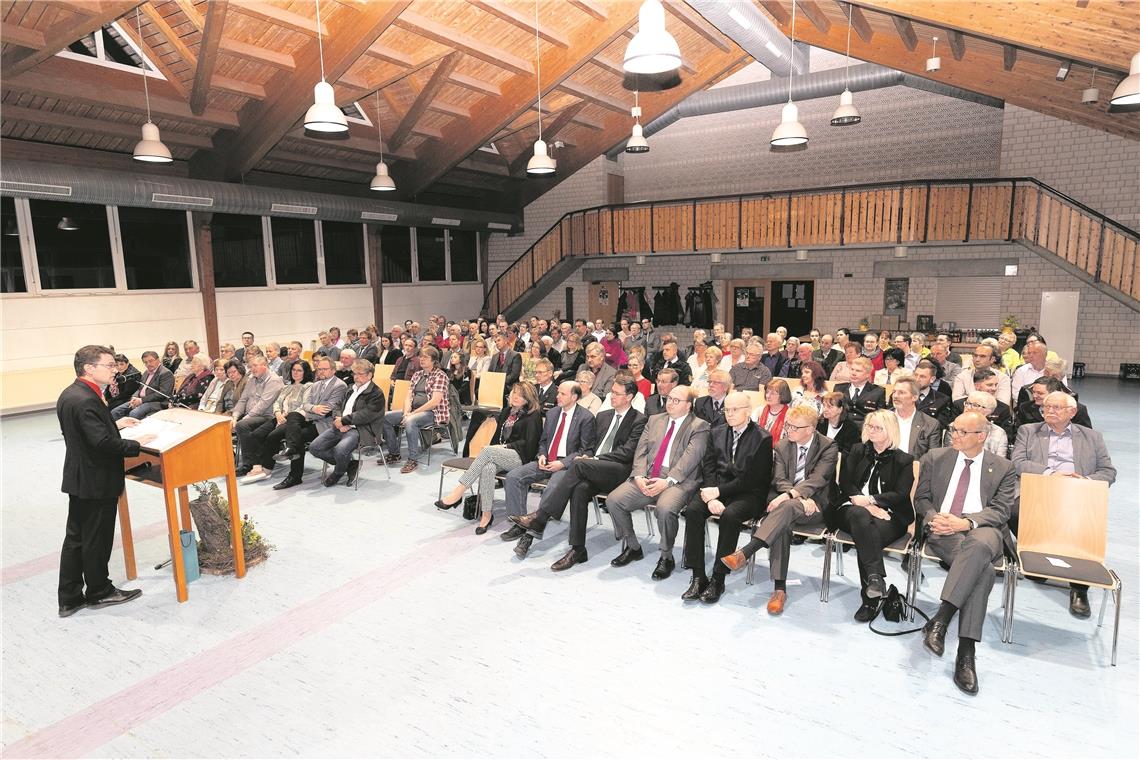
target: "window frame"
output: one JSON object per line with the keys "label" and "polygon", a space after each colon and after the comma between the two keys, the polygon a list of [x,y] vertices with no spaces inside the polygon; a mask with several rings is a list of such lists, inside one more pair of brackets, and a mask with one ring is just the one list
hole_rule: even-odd
{"label": "window frame", "polygon": [[326,220],[316,219],[317,248],[318,264],[318,275],[321,288],[333,288],[337,289],[350,288],[371,287],[371,282],[369,268],[369,239],[367,225],[359,222],[348,222],[346,223],[358,225],[363,243],[362,249],[363,257],[362,263],[364,282],[360,283],[328,284],[325,263],[325,255],[323,225],[324,221],[332,221],[337,222],[341,220]]}

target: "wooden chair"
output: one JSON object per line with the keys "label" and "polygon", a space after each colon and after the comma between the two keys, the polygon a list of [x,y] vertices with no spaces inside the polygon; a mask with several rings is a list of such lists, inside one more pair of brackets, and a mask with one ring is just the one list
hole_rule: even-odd
{"label": "wooden chair", "polygon": [[753,411],[765,404],[764,392],[759,391],[742,391],[748,397]]}
{"label": "wooden chair", "polygon": [[802,389],[802,382],[800,379],[788,378],[782,378],[786,381],[793,396]]}
{"label": "wooden chair", "polygon": [[402,410],[407,396],[410,391],[411,383],[407,380],[395,380],[389,399],[388,407],[389,411],[398,411]]}
{"label": "wooden chair", "polygon": [[[1021,575],[1066,583],[1077,583],[1105,590],[1097,625],[1102,626],[1108,598],[1111,593],[1115,607],[1115,616],[1110,664],[1116,666],[1122,586],[1119,576],[1104,564],[1107,535],[1108,483],[1101,481],[1025,473],[1021,477],[1020,512],[1017,551],[1018,564]],[[1006,609],[1006,638],[1011,643],[1016,585],[1016,573]]]}
{"label": "wooden chair", "polygon": [[506,373],[486,371],[480,374],[477,395],[474,405],[465,408],[469,411],[474,410],[497,413],[503,408],[506,378]]}
{"label": "wooden chair", "polygon": [[497,420],[493,418],[487,418],[482,423],[471,439],[469,450],[471,456],[454,458],[446,460],[441,464],[439,486],[438,499],[442,499],[442,488],[445,471],[464,471],[470,468],[474,460],[493,438],[497,427]]}
{"label": "wooden chair", "polygon": [[387,388],[390,384],[395,365],[389,364],[381,364],[374,367],[373,381],[378,387],[383,383],[382,387]]}
{"label": "wooden chair", "polygon": [[825,380],[824,383],[826,392],[830,392],[834,391],[834,389],[837,383],[836,381],[829,380]]}

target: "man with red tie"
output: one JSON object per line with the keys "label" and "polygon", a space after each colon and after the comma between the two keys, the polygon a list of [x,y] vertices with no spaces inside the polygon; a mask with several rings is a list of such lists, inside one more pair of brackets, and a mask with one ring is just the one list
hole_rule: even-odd
{"label": "man with red tie", "polygon": [[693,394],[689,386],[679,385],[671,390],[666,400],[666,413],[650,417],[635,451],[630,478],[607,496],[606,504],[614,523],[616,536],[623,543],[623,550],[610,564],[618,568],[645,557],[634,530],[632,513],[654,504],[660,535],[660,557],[652,576],[656,581],[668,577],[674,568],[673,548],[679,525],[679,513],[692,500],[698,489],[702,459],[709,436],[709,424],[692,414]]}
{"label": "man with red tie", "polygon": [[[526,502],[530,486],[536,482],[549,481],[548,487],[554,487],[565,474],[573,460],[580,455],[592,455],[595,445],[595,428],[593,414],[577,404],[582,394],[581,387],[576,382],[567,381],[559,384],[556,406],[547,413],[536,460],[514,468],[504,476],[504,489],[508,516],[524,516],[528,511]],[[501,535],[502,540],[509,541],[522,537],[527,531],[516,524]]]}
{"label": "man with red tie", "polygon": [[925,548],[951,566],[942,591],[940,608],[923,629],[923,644],[933,655],[942,656],[947,629],[955,614],[959,614],[959,640],[953,680],[960,689],[969,694],[977,694],[978,686],[975,664],[975,645],[981,638],[988,597],[995,580],[993,564],[1003,553],[1003,538],[1015,499],[1017,481],[1014,467],[1009,461],[983,449],[990,423],[979,413],[967,412],[957,417],[950,427],[951,447],[931,450],[920,461],[920,475],[914,498],[916,517],[926,541]]}

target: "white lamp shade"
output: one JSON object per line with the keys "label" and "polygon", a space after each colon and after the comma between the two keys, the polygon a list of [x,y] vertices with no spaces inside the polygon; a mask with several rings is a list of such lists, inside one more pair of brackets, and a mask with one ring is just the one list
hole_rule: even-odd
{"label": "white lamp shade", "polygon": [[633,127],[631,136],[627,142],[624,152],[631,153],[643,153],[648,152],[650,148],[643,134],[643,128],[638,122]]}
{"label": "white lamp shade", "polygon": [[1140,51],[1131,58],[1130,74],[1123,80],[1119,84],[1114,91],[1110,100],[1110,106],[1128,106],[1140,104]]}
{"label": "white lamp shade", "polygon": [[527,164],[527,175],[545,175],[554,173],[556,169],[556,161],[549,156],[547,150],[547,144],[542,140],[537,140],[534,145],[534,154]]}
{"label": "white lamp shade", "polygon": [[374,191],[392,191],[396,190],[396,186],[393,180],[389,175],[388,168],[384,162],[378,162],[376,165],[376,174],[372,179],[370,185],[370,189]]}
{"label": "white lamp shade", "polygon": [[832,116],[830,123],[833,126],[841,126],[852,125],[860,123],[861,117],[858,111],[853,104],[853,95],[849,90],[845,90],[841,95],[840,104]]}
{"label": "white lamp shade", "polygon": [[307,111],[304,120],[304,128],[320,132],[341,132],[349,130],[346,117],[336,105],[333,87],[323,80],[314,86],[314,103]]}
{"label": "white lamp shade", "polygon": [[805,129],[798,120],[798,107],[790,102],[783,107],[781,124],[774,131],[770,141],[772,146],[781,147],[801,145],[807,143],[809,139]]}
{"label": "white lamp shade", "polygon": [[79,225],[70,218],[65,216],[61,218],[57,225],[57,229],[64,231],[74,231],[79,229]]}
{"label": "white lamp shade", "polygon": [[676,40],[665,30],[665,11],[659,0],[645,0],[639,10],[638,32],[626,48],[623,67],[626,72],[642,74],[657,74],[675,70],[681,66],[681,56]]}
{"label": "white lamp shade", "polygon": [[136,145],[133,152],[134,160],[157,163],[168,163],[172,161],[172,156],[168,148],[161,142],[159,128],[149,121],[142,126],[142,138]]}

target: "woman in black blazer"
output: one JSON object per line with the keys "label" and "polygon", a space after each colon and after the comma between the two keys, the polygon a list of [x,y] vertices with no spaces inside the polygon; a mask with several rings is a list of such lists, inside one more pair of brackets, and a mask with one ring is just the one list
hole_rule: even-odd
{"label": "woman in black blazer", "polygon": [[536,459],[543,425],[543,415],[534,385],[521,380],[511,388],[507,404],[498,416],[496,430],[490,444],[483,448],[452,490],[435,505],[441,509],[449,509],[459,505],[467,488],[479,481],[478,493],[482,515],[476,534],[483,535],[493,522],[492,506],[496,475]]}
{"label": "woman in black blazer", "polygon": [[117,406],[128,402],[140,386],[141,373],[131,365],[128,358],[122,354],[115,354],[115,360],[117,367],[113,382],[104,389],[104,396],[107,400],[108,408],[113,409]]}
{"label": "woman in black blazer", "polygon": [[836,444],[842,454],[847,454],[852,447],[860,443],[860,428],[848,415],[848,398],[844,393],[831,392],[824,394],[820,418],[817,423],[817,432],[832,439]]}
{"label": "woman in black blazer", "polygon": [[900,434],[895,414],[887,410],[878,410],[868,415],[864,420],[861,445],[854,445],[850,452],[843,455],[839,474],[838,495],[824,514],[829,528],[844,530],[851,534],[855,542],[861,584],[862,604],[855,614],[855,620],[866,623],[874,618],[879,600],[886,595],[885,570],[882,549],[902,536],[914,519],[911,491],[914,481],[912,456],[898,449]]}

